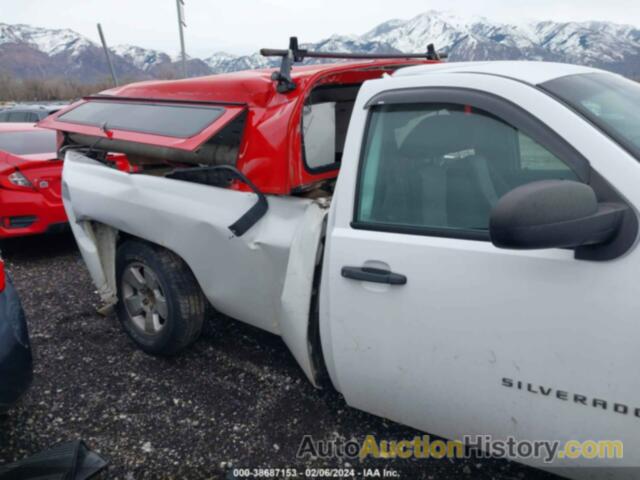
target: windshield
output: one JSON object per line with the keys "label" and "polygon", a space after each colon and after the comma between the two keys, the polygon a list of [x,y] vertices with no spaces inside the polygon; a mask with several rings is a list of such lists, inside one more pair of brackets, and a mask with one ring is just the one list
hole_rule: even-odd
{"label": "windshield", "polygon": [[0,133],[0,150],[8,152],[17,155],[28,155],[35,154],[52,153],[56,152],[56,132],[52,130],[34,130],[32,131],[22,131],[6,132]]}
{"label": "windshield", "polygon": [[541,87],[564,101],[597,126],[616,141],[640,161],[640,83],[635,82],[616,75],[604,73],[594,73],[567,76],[544,83]]}

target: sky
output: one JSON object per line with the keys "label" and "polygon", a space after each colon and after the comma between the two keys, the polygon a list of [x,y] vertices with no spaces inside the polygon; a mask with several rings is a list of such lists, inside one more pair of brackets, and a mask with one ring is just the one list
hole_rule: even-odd
{"label": "sky", "polygon": [[[593,20],[610,21],[640,26],[640,0],[537,0],[533,1],[510,0],[316,0],[311,2],[306,0],[184,0],[186,21],[185,39],[188,55],[206,57],[218,51],[240,54],[252,53],[261,47],[286,48],[289,36],[297,35],[301,42],[314,42],[335,34],[362,34],[379,24],[393,18],[408,19],[432,9],[467,16],[483,16],[494,21],[517,22],[530,19],[563,21],[574,20]],[[161,50],[173,55],[179,51],[175,0],[0,0],[0,23],[21,23],[50,28],[70,28],[98,42],[96,23],[101,22],[109,45],[128,44]]]}

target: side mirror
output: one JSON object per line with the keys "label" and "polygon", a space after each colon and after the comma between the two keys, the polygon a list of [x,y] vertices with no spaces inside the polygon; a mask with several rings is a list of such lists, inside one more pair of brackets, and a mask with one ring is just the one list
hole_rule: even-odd
{"label": "side mirror", "polygon": [[535,249],[575,247],[608,243],[615,237],[622,224],[623,217],[628,207],[615,203],[599,203],[593,189],[588,185],[578,182],[562,180],[547,180],[534,182],[518,187],[504,195],[493,208],[490,218],[490,239],[496,247],[511,249]]}

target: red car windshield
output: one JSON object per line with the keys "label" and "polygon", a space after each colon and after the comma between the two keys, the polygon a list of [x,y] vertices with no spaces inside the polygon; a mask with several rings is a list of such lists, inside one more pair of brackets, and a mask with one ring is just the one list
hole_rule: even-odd
{"label": "red car windshield", "polygon": [[56,151],[56,132],[48,130],[34,130],[32,131],[22,131],[4,132],[0,133],[0,151],[5,151],[15,155],[27,155],[48,153],[52,153]]}

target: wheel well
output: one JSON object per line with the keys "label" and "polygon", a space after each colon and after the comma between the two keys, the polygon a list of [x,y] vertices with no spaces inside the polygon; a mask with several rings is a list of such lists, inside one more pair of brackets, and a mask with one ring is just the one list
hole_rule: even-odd
{"label": "wheel well", "polygon": [[153,242],[148,242],[150,241],[135,236],[122,231],[118,231],[117,235],[116,246],[118,247],[123,243],[128,240],[136,240],[141,241],[155,245]]}
{"label": "wheel well", "polygon": [[[317,254],[317,264],[314,272],[313,287],[309,314],[308,335],[309,348],[313,371],[316,385],[323,389],[334,388],[328,372],[324,358],[321,342],[319,317],[320,287],[325,240],[324,230]],[[122,231],[117,231],[116,249],[126,241],[133,240],[147,243],[156,247],[171,251],[180,258],[182,258],[179,254],[170,249],[148,240]],[[203,293],[203,295],[209,307],[207,316],[212,318],[216,316],[223,315],[211,303]],[[323,230],[326,228],[326,218],[325,223]],[[192,268],[185,262],[190,270]]]}

